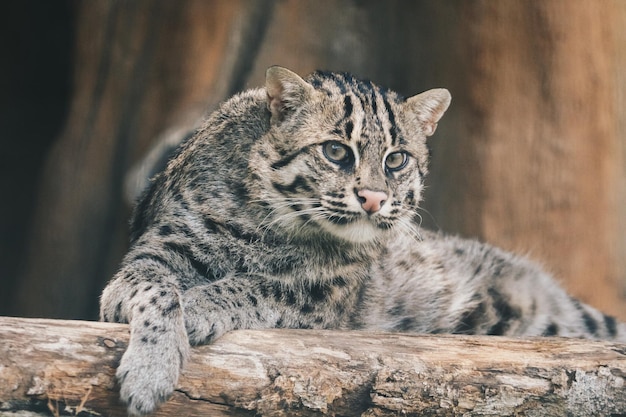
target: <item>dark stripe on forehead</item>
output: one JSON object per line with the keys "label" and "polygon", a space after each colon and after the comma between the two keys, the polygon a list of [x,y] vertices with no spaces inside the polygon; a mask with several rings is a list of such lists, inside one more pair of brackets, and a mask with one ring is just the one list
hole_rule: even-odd
{"label": "dark stripe on forehead", "polygon": [[397,130],[394,112],[391,108],[390,104],[384,95],[383,97],[383,102],[388,115],[388,119],[390,123],[389,133],[391,137],[392,143],[391,141],[392,146],[397,145]]}
{"label": "dark stripe on forehead", "polygon": [[[345,95],[344,100],[344,119],[349,119],[353,112],[353,106],[352,99],[350,95]],[[347,120],[345,126],[345,138],[351,138],[354,126],[353,122],[351,120]]]}
{"label": "dark stripe on forehead", "polygon": [[377,102],[375,91],[372,91],[371,95],[371,99],[372,111],[374,115],[374,116],[378,117],[378,113]]}
{"label": "dark stripe on forehead", "polygon": [[378,114],[377,95],[379,91],[378,87],[366,79],[365,81],[355,81],[355,85],[356,89],[355,93],[359,99],[362,107],[364,111],[363,114],[362,126],[371,126],[363,131],[362,135],[365,139],[367,136],[367,131],[373,127],[370,123],[373,123],[376,130],[380,125],[380,118]]}
{"label": "dark stripe on forehead", "polygon": [[368,97],[373,96],[375,92],[374,87],[371,81],[367,80],[362,80],[364,81],[356,81],[356,85],[359,92],[363,97]]}
{"label": "dark stripe on forehead", "polygon": [[351,115],[353,111],[353,105],[352,100],[350,95],[345,95],[344,98],[344,118],[349,118]]}
{"label": "dark stripe on forehead", "polygon": [[309,83],[316,89],[321,87],[323,79],[321,77],[322,74],[320,73],[314,73],[310,79],[309,78]]}
{"label": "dark stripe on forehead", "polygon": [[345,94],[347,91],[347,84],[350,82],[346,78],[345,74],[338,73],[334,73],[322,71],[316,71],[310,77],[309,81],[315,88],[320,90],[324,89],[323,84],[325,81],[334,83],[339,90],[341,94]]}
{"label": "dark stripe on forehead", "polygon": [[335,83],[339,89],[341,93],[342,94],[346,94],[348,88],[349,80],[346,79],[345,75],[341,77],[333,77],[333,79]]}
{"label": "dark stripe on forehead", "polygon": [[345,126],[345,134],[346,138],[350,139],[352,135],[353,129],[354,126],[352,121],[348,121]]}
{"label": "dark stripe on forehead", "polygon": [[347,94],[344,97],[344,113],[342,118],[338,121],[333,133],[339,136],[343,136],[349,139],[351,137],[354,125],[350,119],[352,115],[353,111],[353,104],[351,95]]}
{"label": "dark stripe on forehead", "polygon": [[329,91],[323,87],[323,82],[329,78],[328,74],[321,72],[317,72],[312,74],[308,81],[314,88],[321,91],[325,91],[326,93],[330,94],[330,91]]}

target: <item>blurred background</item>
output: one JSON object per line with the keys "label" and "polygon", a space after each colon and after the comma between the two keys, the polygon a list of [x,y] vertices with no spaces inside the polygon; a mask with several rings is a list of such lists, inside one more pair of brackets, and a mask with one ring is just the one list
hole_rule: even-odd
{"label": "blurred background", "polygon": [[263,85],[265,68],[278,63],[304,75],[315,69],[350,71],[408,96],[436,86],[450,89],[454,102],[430,142],[432,151],[431,172],[423,206],[431,214],[423,216],[430,227],[486,241],[528,255],[554,273],[573,295],[626,321],[626,2],[615,0],[476,1],[278,0],[230,0],[38,1],[5,1],[0,12],[0,141],[0,315],[85,319],[97,319],[99,292],[117,268],[127,246],[127,224],[131,209],[124,198],[124,177],[165,133],[188,126],[236,91]]}

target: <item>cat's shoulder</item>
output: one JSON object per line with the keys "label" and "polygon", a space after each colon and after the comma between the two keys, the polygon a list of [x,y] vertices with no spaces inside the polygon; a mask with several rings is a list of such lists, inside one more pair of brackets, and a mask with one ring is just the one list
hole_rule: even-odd
{"label": "cat's shoulder", "polygon": [[270,113],[267,107],[267,94],[265,88],[256,88],[237,93],[219,105],[217,109],[208,117],[200,130],[230,126],[235,126],[240,123],[257,123],[262,120],[267,122],[262,125],[268,126]]}

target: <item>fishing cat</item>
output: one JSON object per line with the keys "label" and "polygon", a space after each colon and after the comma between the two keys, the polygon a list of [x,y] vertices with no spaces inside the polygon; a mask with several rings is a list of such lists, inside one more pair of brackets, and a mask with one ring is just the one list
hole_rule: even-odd
{"label": "fishing cat", "polygon": [[549,275],[527,260],[478,242],[421,230],[417,213],[428,168],[426,138],[433,134],[452,97],[446,89],[433,89],[406,99],[396,93],[345,73],[317,72],[305,79],[286,69],[274,66],[267,70],[265,88],[246,91],[225,102],[179,150],[153,182],[136,208],[131,229],[131,246],[118,272],[101,295],[101,320],[130,323],[130,342],[117,372],[122,396],[131,414],[149,413],[173,391],[190,345],[207,344],[232,329],[271,328],[364,329],[411,332],[534,336],[538,335],[625,339],[626,326],[567,295]]}

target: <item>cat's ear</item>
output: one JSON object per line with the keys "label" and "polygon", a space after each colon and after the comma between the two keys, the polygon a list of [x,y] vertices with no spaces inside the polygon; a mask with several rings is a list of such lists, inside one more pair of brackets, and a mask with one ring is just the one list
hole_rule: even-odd
{"label": "cat's ear", "polygon": [[266,84],[265,86],[267,94],[268,106],[272,116],[272,122],[283,120],[287,113],[298,107],[312,95],[314,88],[298,75],[291,71],[285,68],[277,66],[272,66],[266,70]]}
{"label": "cat's ear", "polygon": [[423,128],[425,136],[430,136],[435,132],[438,122],[447,109],[451,101],[451,95],[447,89],[439,88],[441,89],[432,89],[408,98],[405,105],[409,107],[409,111],[416,115]]}

